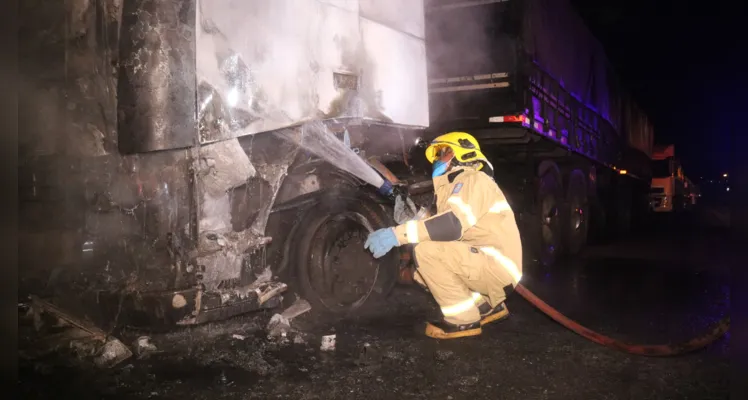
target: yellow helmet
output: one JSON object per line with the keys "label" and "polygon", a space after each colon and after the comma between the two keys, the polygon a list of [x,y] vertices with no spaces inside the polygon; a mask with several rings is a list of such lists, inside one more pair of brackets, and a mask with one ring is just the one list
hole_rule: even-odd
{"label": "yellow helmet", "polygon": [[[426,150],[425,154],[428,161],[433,164],[439,157],[439,151],[445,147],[449,147],[453,151],[456,160],[460,163],[470,163],[478,161],[482,161],[490,165],[488,161],[481,151],[478,141],[471,135],[465,132],[450,132],[437,137],[431,141],[430,145]],[[479,170],[483,168],[483,163],[478,168]]]}

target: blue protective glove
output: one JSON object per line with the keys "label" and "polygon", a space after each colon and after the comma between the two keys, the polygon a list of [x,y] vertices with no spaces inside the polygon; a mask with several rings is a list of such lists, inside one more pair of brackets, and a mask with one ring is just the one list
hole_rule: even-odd
{"label": "blue protective glove", "polygon": [[399,244],[393,228],[383,228],[369,234],[364,246],[364,247],[372,252],[375,258],[380,258],[386,254],[394,247],[398,246]]}

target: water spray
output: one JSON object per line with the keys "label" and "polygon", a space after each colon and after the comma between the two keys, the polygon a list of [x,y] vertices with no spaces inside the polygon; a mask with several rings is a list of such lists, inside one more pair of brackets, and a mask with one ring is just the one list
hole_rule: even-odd
{"label": "water spray", "polygon": [[[332,165],[355,176],[378,189],[386,185],[383,177],[379,174],[351,148],[349,140],[340,140],[322,121],[316,120],[301,125],[300,135],[294,134],[282,135],[283,138],[308,151]],[[386,186],[382,191],[387,192]]]}
{"label": "water spray", "polygon": [[398,196],[408,196],[400,187],[394,176],[387,177],[381,172],[383,168],[375,168],[352,149],[349,134],[346,130],[342,141],[321,121],[312,121],[301,126],[301,136],[289,135],[283,135],[284,138],[293,142],[301,148],[305,149],[336,167],[353,175],[376,188],[378,194],[394,202]]}

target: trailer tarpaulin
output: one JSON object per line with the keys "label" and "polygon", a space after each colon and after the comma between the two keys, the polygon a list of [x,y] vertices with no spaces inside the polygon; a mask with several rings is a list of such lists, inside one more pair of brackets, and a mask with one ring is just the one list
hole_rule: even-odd
{"label": "trailer tarpaulin", "polygon": [[638,150],[651,157],[653,144],[654,134],[653,128],[647,116],[630,96],[624,97],[623,108],[624,121],[623,121],[622,131],[626,133],[626,140],[628,145]]}
{"label": "trailer tarpaulin", "polygon": [[594,109],[603,117],[617,127],[620,119],[617,110],[611,105],[611,87],[608,76],[610,71],[603,48],[590,32],[567,0],[525,0],[523,27],[523,39],[525,47],[535,62],[554,77],[574,96],[586,105]]}
{"label": "trailer tarpaulin", "polygon": [[608,60],[603,47],[591,33],[582,20],[567,0],[524,0],[523,25],[523,45],[535,63],[556,79],[567,90],[582,103],[596,111],[600,116],[607,120],[631,147],[650,155],[653,137],[653,129],[647,117],[624,89]]}

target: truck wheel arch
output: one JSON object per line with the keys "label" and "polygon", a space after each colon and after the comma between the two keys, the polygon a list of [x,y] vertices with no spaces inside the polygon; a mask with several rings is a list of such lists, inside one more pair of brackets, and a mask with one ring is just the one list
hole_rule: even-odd
{"label": "truck wheel arch", "polygon": [[560,169],[554,161],[550,160],[544,160],[538,165],[536,177],[540,178],[544,176],[545,174],[550,173],[554,174],[557,182],[562,182]]}

